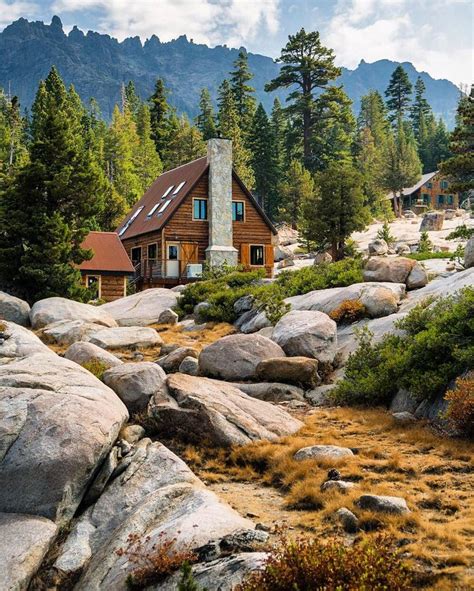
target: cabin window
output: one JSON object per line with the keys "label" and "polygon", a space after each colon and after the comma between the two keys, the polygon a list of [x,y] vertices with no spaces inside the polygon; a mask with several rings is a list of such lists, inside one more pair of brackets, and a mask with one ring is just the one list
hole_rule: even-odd
{"label": "cabin window", "polygon": [[444,195],[438,195],[438,205],[443,205],[444,203]]}
{"label": "cabin window", "polygon": [[135,247],[131,249],[131,257],[132,263],[136,265],[138,263],[141,261],[142,250],[141,247]]}
{"label": "cabin window", "polygon": [[151,260],[155,260],[157,257],[157,244],[155,243],[151,244],[149,244],[147,248],[148,259]]}
{"label": "cabin window", "polygon": [[87,275],[86,278],[86,285],[87,289],[91,291],[91,296],[93,299],[101,297],[100,296],[100,276],[96,275]]}
{"label": "cabin window", "polygon": [[447,204],[449,205],[453,205],[454,201],[453,195],[448,195],[446,199],[447,199]]}
{"label": "cabin window", "polygon": [[207,220],[207,199],[194,199],[193,204],[193,220]]}
{"label": "cabin window", "polygon": [[264,245],[250,245],[250,264],[253,266],[264,266]]}
{"label": "cabin window", "polygon": [[443,189],[447,189],[449,186],[449,182],[445,180],[442,180],[441,183],[441,188]]}
{"label": "cabin window", "polygon": [[235,221],[244,221],[244,202],[242,201],[233,201],[232,204],[232,220]]}
{"label": "cabin window", "polygon": [[430,202],[430,195],[425,193],[423,194],[422,195],[423,201],[426,205],[427,204]]}

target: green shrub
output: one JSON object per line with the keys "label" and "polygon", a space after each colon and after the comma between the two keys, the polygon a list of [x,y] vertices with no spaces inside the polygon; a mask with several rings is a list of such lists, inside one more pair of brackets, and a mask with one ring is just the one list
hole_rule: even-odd
{"label": "green shrub", "polygon": [[272,325],[275,325],[290,309],[290,305],[284,302],[285,295],[281,287],[276,284],[270,284],[272,285],[263,286],[256,291],[254,295],[255,299],[255,304],[258,310],[265,312],[265,315]]}
{"label": "green shrub", "polygon": [[474,236],[474,228],[469,228],[464,224],[460,225],[454,230],[445,238],[448,240],[468,240]]}
{"label": "green shrub", "polygon": [[448,402],[448,406],[445,417],[456,431],[461,435],[472,439],[474,436],[474,380],[472,377],[463,379],[459,378],[456,382],[456,387],[446,393],[445,398]]}
{"label": "green shrub", "polygon": [[416,399],[423,400],[444,392],[451,380],[463,373],[463,370],[474,368],[474,288],[465,288],[454,296],[416,307],[402,320],[395,325],[404,332],[400,335],[388,334],[378,343],[374,343],[370,332],[366,329],[358,333],[359,345],[346,364],[345,377],[336,388],[333,395],[338,402],[353,404],[365,404],[388,403],[400,388],[407,389]]}
{"label": "green shrub", "polygon": [[91,360],[83,363],[82,366],[100,380],[102,380],[103,375],[105,371],[109,368],[105,363],[97,359],[91,359]]}
{"label": "green shrub", "polygon": [[301,538],[294,540],[284,540],[272,551],[264,566],[263,570],[253,574],[240,586],[239,591],[314,591],[318,590],[331,591],[357,590],[362,591],[407,591],[413,588],[409,571],[401,562],[399,553],[389,538],[381,535],[372,539],[366,538],[351,546],[347,546],[341,541],[334,539],[324,542],[317,538]]}
{"label": "green shrub", "polygon": [[404,257],[418,261],[423,261],[433,259],[452,259],[454,254],[447,252],[436,252],[428,251],[426,252],[419,252],[403,255]]}
{"label": "green shrub", "polygon": [[390,226],[386,220],[383,224],[382,228],[377,232],[377,238],[383,240],[387,243],[388,246],[392,245],[395,241],[395,237],[391,234],[390,230]]}
{"label": "green shrub", "polygon": [[418,252],[421,253],[425,253],[432,252],[433,247],[433,243],[430,240],[427,231],[422,231],[420,235],[420,239],[418,247]]}

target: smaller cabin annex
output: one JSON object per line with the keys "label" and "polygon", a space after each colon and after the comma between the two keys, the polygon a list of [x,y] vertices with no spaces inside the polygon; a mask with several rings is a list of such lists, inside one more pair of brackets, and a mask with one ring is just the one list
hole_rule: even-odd
{"label": "smaller cabin annex", "polygon": [[87,287],[96,291],[96,297],[109,302],[126,296],[127,278],[133,277],[134,268],[116,232],[101,232],[91,231],[80,246],[85,249],[92,250],[94,254],[90,260],[84,261],[78,266],[81,272],[83,284]]}
{"label": "smaller cabin annex", "polygon": [[246,269],[264,268],[267,276],[272,277],[274,262],[274,237],[277,233],[267,216],[232,168],[232,145],[230,140],[212,138],[208,143],[208,152],[206,156],[162,174],[152,185],[118,228],[118,233],[135,269],[136,285],[140,289],[156,286],[170,286],[195,280],[200,276],[204,264],[217,265],[226,262],[231,265],[241,264]]}

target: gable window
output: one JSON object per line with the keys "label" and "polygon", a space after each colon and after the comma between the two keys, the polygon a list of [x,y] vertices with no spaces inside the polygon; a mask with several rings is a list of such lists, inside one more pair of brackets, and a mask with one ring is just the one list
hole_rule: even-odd
{"label": "gable window", "polygon": [[445,180],[442,180],[441,183],[441,188],[443,189],[447,189],[449,186],[449,182]]}
{"label": "gable window", "polygon": [[193,199],[193,220],[207,220],[207,199]]}
{"label": "gable window", "polygon": [[155,243],[148,245],[147,250],[148,259],[151,260],[155,260],[157,257],[157,244]]}
{"label": "gable window", "polygon": [[427,188],[431,189],[433,186],[432,182],[429,182],[426,184]]}
{"label": "gable window", "polygon": [[233,201],[232,204],[232,220],[235,221],[244,221],[244,202],[242,201]]}
{"label": "gable window", "polygon": [[264,266],[264,245],[250,245],[250,264],[253,266]]}

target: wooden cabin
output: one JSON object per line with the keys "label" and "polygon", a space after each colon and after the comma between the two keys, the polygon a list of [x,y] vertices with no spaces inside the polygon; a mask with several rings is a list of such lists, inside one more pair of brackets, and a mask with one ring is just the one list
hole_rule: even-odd
{"label": "wooden cabin", "polygon": [[[417,208],[428,210],[435,210],[456,209],[460,206],[459,194],[451,190],[449,181],[442,177],[439,171],[434,171],[423,175],[417,183],[411,187],[404,188],[401,193],[402,201],[402,206],[404,210],[412,209],[418,214]],[[393,200],[393,194],[389,197]]]}
{"label": "wooden cabin", "polygon": [[94,254],[90,260],[84,261],[78,266],[81,272],[83,284],[90,289],[95,289],[98,298],[109,302],[126,296],[127,279],[134,276],[134,268],[117,233],[113,232],[99,232],[91,231],[82,244],[82,248],[92,250]]}
{"label": "wooden cabin", "polygon": [[230,140],[212,138],[208,143],[208,152],[206,156],[162,174],[151,186],[122,223],[117,231],[134,267],[137,286],[142,289],[154,286],[170,286],[193,281],[200,277],[205,263],[214,266],[225,262],[233,266],[239,264],[248,269],[265,269],[267,277],[272,277],[274,264],[274,237],[278,233],[260,206],[232,168],[232,145]]}

